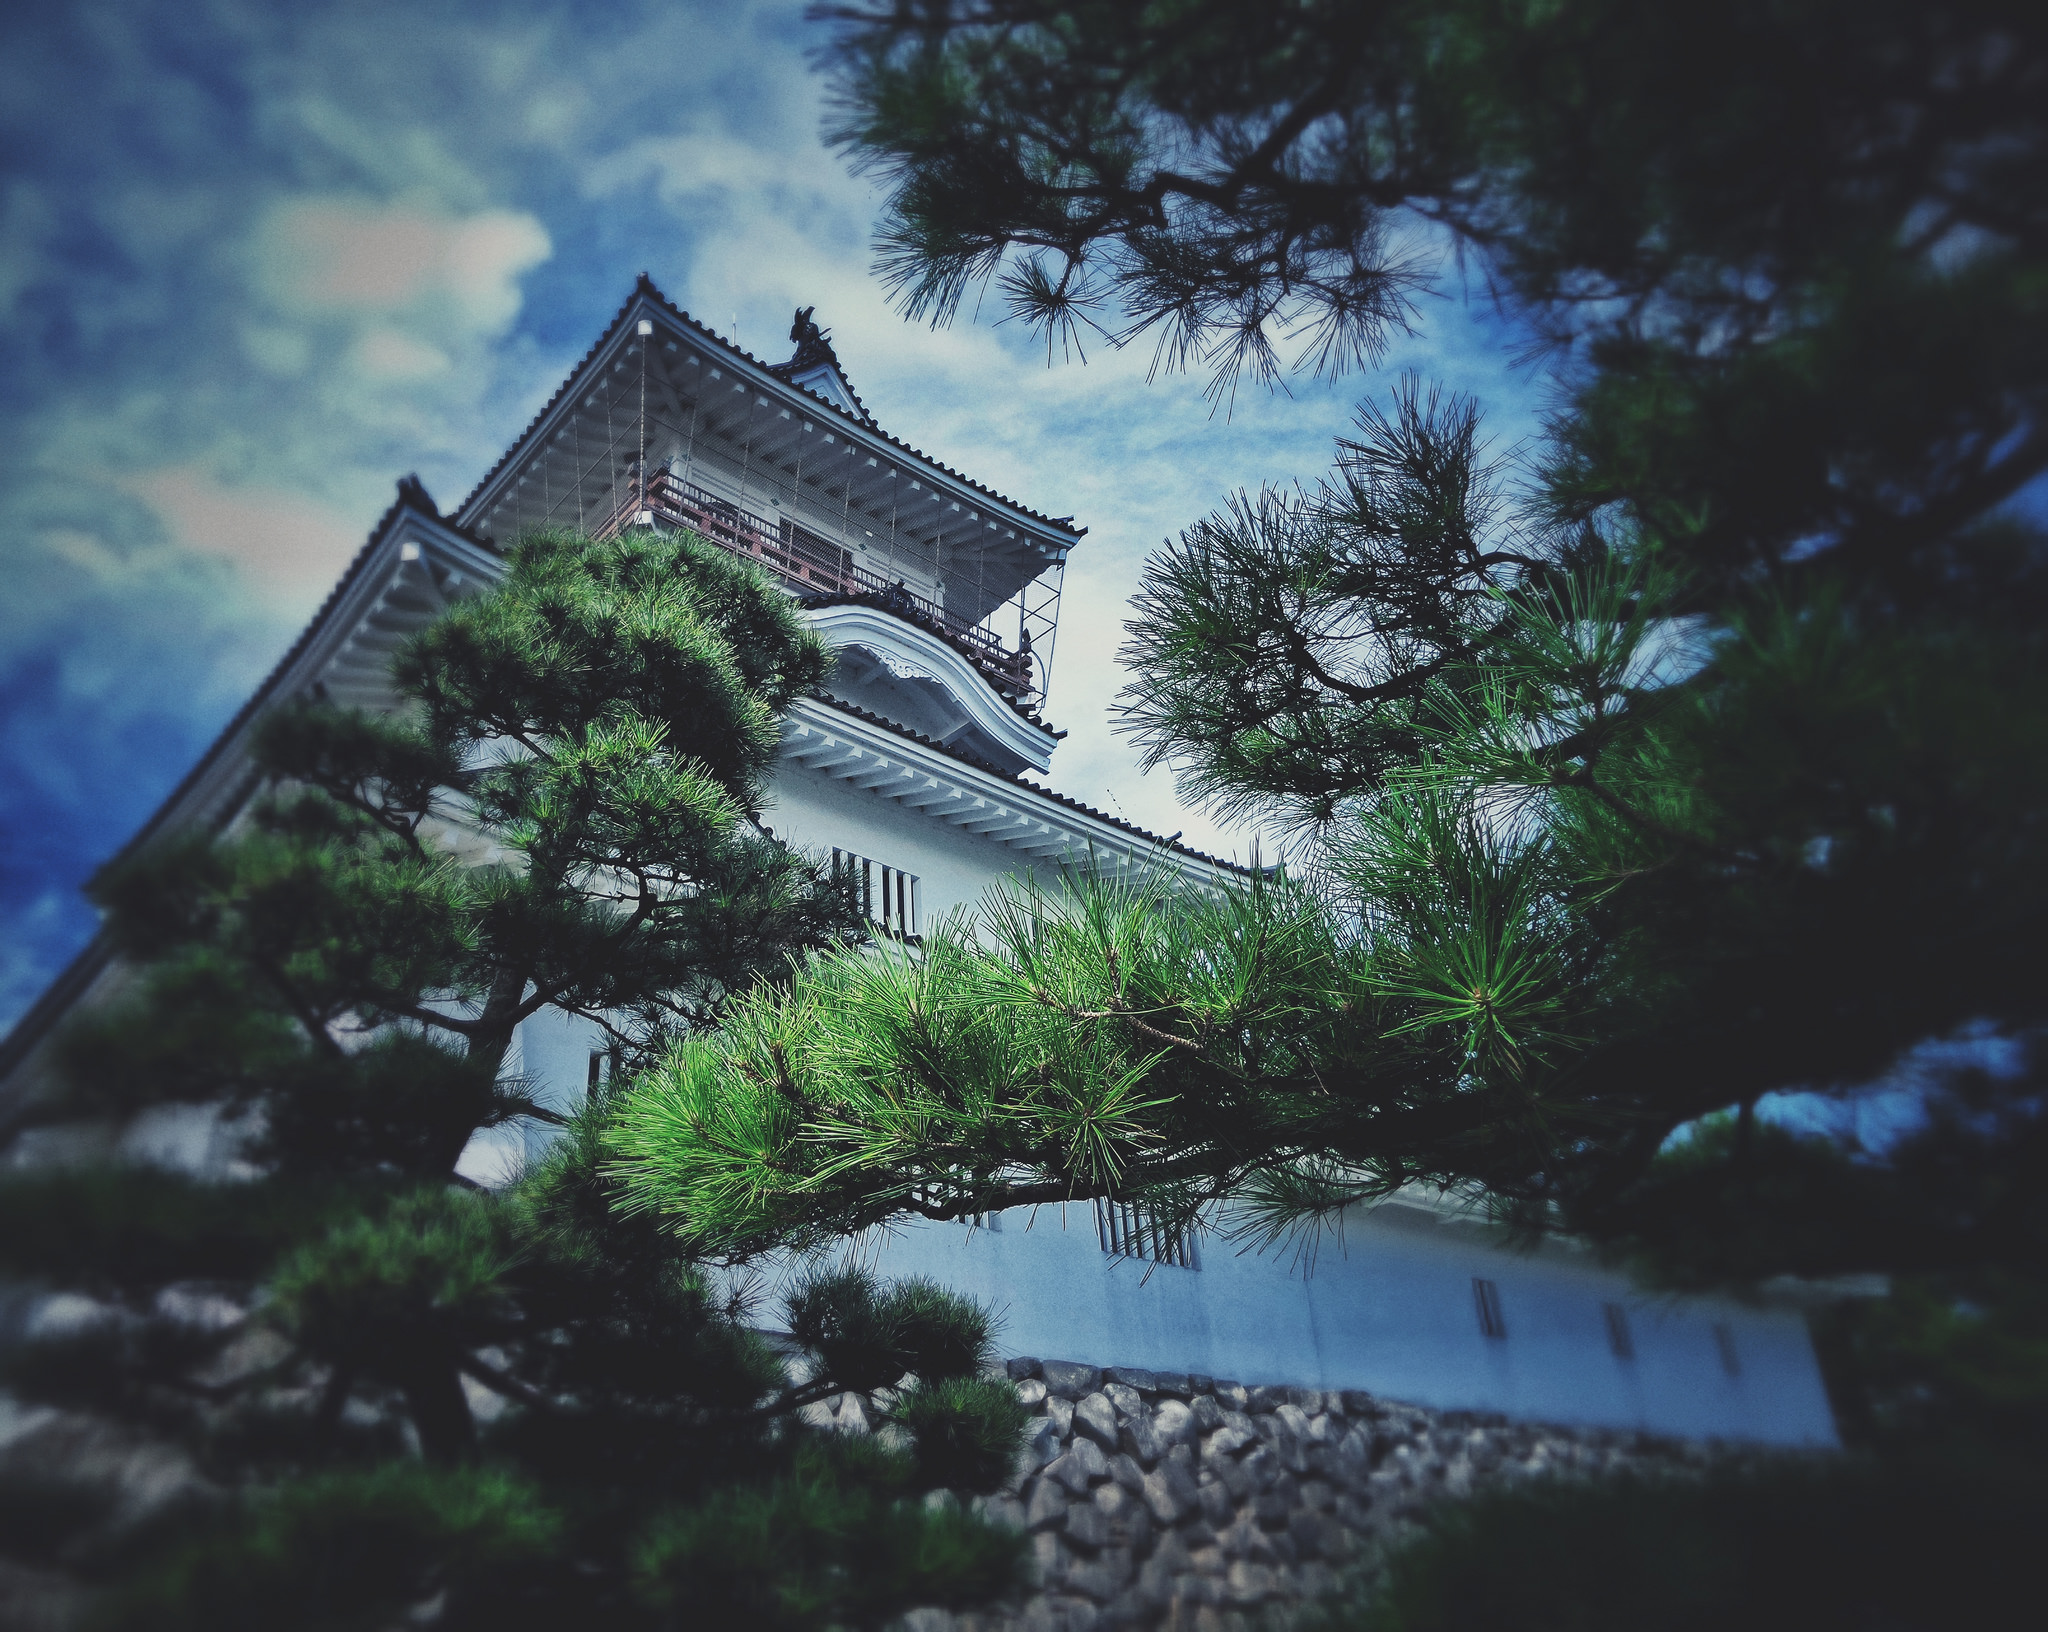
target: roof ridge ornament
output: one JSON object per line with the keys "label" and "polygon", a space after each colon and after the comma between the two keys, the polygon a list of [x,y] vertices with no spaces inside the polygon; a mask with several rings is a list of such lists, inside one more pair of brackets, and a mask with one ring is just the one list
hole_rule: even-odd
{"label": "roof ridge ornament", "polygon": [[797,349],[786,362],[766,365],[768,372],[783,380],[825,398],[872,425],[872,418],[853,390],[831,341],[830,331],[824,329],[815,321],[815,305],[796,308],[789,334]]}
{"label": "roof ridge ornament", "polygon": [[398,503],[421,513],[432,519],[441,519],[441,513],[417,473],[408,473],[397,481]]}
{"label": "roof ridge ornament", "polygon": [[797,346],[796,353],[780,368],[792,371],[827,363],[837,369],[841,366],[832,345],[829,331],[823,330],[814,318],[815,305],[796,308],[789,337]]}

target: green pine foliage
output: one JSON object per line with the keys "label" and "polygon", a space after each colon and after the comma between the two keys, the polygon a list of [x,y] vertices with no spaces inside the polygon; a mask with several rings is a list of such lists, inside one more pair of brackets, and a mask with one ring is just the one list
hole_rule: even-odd
{"label": "green pine foliage", "polygon": [[856,933],[843,894],[804,857],[769,839],[753,821],[784,709],[821,680],[828,654],[789,602],[738,561],[688,536],[638,532],[601,542],[571,534],[539,534],[515,548],[502,586],[455,606],[407,648],[394,669],[402,710],[378,716],[313,702],[279,708],[261,722],[256,750],[267,788],[229,835],[149,845],[111,867],[95,885],[120,948],[148,971],[132,999],[84,1026],[68,1042],[75,1109],[120,1111],[167,1098],[261,1112],[261,1158],[290,1170],[382,1168],[428,1178],[446,1175],[477,1128],[548,1114],[499,1070],[519,1022],[549,1006],[602,1025],[626,1071],[683,1030],[712,1024],[729,996],[778,971],[787,954]]}
{"label": "green pine foliage", "polygon": [[[1373,1626],[1948,1625],[1968,1578],[2005,1581],[2025,1545],[2006,1513],[2038,1513],[2047,1239],[2041,1227],[2043,826],[2048,820],[2048,538],[2038,522],[2048,455],[2048,36],[2039,6],[1787,3],[1069,4],[1054,0],[831,7],[838,137],[889,189],[877,252],[906,314],[946,321],[978,286],[1060,352],[1152,337],[1162,366],[1208,368],[1212,386],[1369,364],[1416,313],[1417,245],[1449,243],[1556,373],[1547,425],[1533,447],[1489,451],[1477,406],[1412,380],[1373,393],[1322,485],[1239,497],[1156,553],[1132,612],[1121,720],[1145,757],[1214,809],[1277,829],[1289,866],[1208,901],[1078,879],[1067,892],[998,895],[912,963],[824,955],[643,1075],[609,1138],[620,1182],[710,1250],[812,1240],[885,1219],[1114,1196],[1262,1241],[1307,1240],[1344,1208],[1420,1179],[1466,1191],[1524,1230],[1572,1229],[1670,1285],[1748,1288],[1777,1276],[1889,1276],[1890,1297],[1842,1304],[1817,1325],[1844,1427],[1879,1463],[1644,1491],[1548,1490],[1447,1514],[1357,1614]],[[1848,1105],[1888,1074],[1918,1088],[1922,1122],[1869,1149],[1816,1115],[1794,1129],[1762,1110],[1780,1093]],[[2000,1070],[1925,1068],[1931,1042],[2004,1050]]]}
{"label": "green pine foliage", "polygon": [[[106,1449],[74,1468],[21,1464],[0,1480],[6,1556],[70,1573],[106,1628],[657,1627],[755,1622],[790,1628],[876,1626],[920,1604],[977,1604],[1017,1582],[1021,1541],[963,1505],[1010,1478],[1023,1428],[1014,1390],[992,1381],[989,1313],[932,1285],[817,1270],[771,1309],[743,1272],[700,1261],[665,1218],[628,1210],[605,1168],[614,1089],[602,1084],[573,1115],[546,1110],[503,1067],[515,1026],[545,1004],[592,1019],[609,1035],[617,1084],[680,1031],[707,1028],[790,957],[857,934],[852,908],[824,873],[753,823],[783,710],[822,676],[827,654],[782,595],[700,541],[638,533],[608,541],[549,534],[520,545],[503,586],[457,606],[410,646],[395,669],[404,709],[382,718],[307,703],[265,721],[258,755],[268,783],[227,835],[154,846],[110,869],[98,892],[133,973],[127,997],[82,1020],[62,1042],[71,1090],[59,1113],[114,1118],[157,1104],[215,1107],[239,1142],[241,1175],[204,1178],[131,1167],[23,1170],[0,1182],[0,1273],[81,1300],[54,1326],[0,1355],[0,1379],[17,1398],[65,1410],[88,1440],[178,1471],[176,1500],[138,1496]],[[523,1118],[560,1128],[518,1182],[495,1194],[453,1181],[454,1162],[476,1130]],[[812,1423],[818,1404],[851,1390],[882,1432],[857,1438]]]}

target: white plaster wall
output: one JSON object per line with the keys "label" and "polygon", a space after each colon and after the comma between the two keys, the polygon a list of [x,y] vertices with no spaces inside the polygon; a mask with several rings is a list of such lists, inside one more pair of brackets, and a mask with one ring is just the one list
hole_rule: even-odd
{"label": "white plaster wall", "polygon": [[[1493,1410],[1523,1419],[1797,1445],[1834,1445],[1835,1430],[1803,1319],[1789,1310],[1649,1295],[1567,1247],[1527,1254],[1504,1250],[1486,1228],[1399,1205],[1353,1215],[1306,1275],[1289,1253],[1243,1254],[1211,1238],[1195,1271],[1109,1258],[1097,1244],[1092,1205],[1003,1215],[992,1228],[917,1224],[850,1246],[883,1275],[926,1274],[999,1310],[1005,1353],[1199,1373],[1246,1382],[1364,1390],[1432,1407]],[[827,776],[785,763],[776,776],[766,820],[784,840],[817,852],[837,846],[920,877],[924,925],[975,902],[997,877],[1031,870],[1018,853]],[[518,1068],[545,1104],[567,1110],[584,1095],[590,1052],[604,1041],[589,1023],[548,1010],[521,1027]],[[1508,1335],[1490,1340],[1478,1330],[1472,1278],[1496,1282]],[[1624,1361],[1610,1351],[1602,1304],[1626,1307],[1636,1355]],[[1741,1369],[1728,1373],[1713,1331],[1729,1327]],[[549,1133],[535,1129],[524,1154],[538,1154]]]}
{"label": "white plaster wall", "polygon": [[[999,1214],[992,1228],[918,1222],[869,1239],[852,1249],[881,1276],[923,1274],[996,1308],[1002,1352],[1202,1374],[1244,1382],[1355,1389],[1438,1408],[1490,1410],[1529,1420],[1791,1445],[1835,1446],[1836,1433],[1803,1318],[1789,1310],[1648,1294],[1564,1247],[1529,1254],[1506,1250],[1480,1225],[1444,1224],[1401,1207],[1353,1215],[1308,1271],[1289,1252],[1241,1253],[1212,1237],[1202,1244],[1197,1270],[1112,1258],[1098,1244],[1091,1204]],[[1479,1329],[1472,1278],[1492,1279],[1499,1289],[1507,1336],[1489,1339]],[[1626,1307],[1636,1356],[1620,1360],[1610,1350],[1602,1304]],[[1741,1370],[1731,1376],[1722,1363],[1714,1326],[1729,1327]]]}
{"label": "white plaster wall", "polygon": [[[762,817],[781,839],[815,854],[839,847],[919,877],[924,925],[934,924],[945,913],[974,904],[999,876],[1031,874],[1031,859],[1001,844],[927,816],[851,784],[785,761],[779,766],[769,788],[770,805]],[[1039,863],[1038,874],[1049,883],[1059,877],[1056,864]]]}

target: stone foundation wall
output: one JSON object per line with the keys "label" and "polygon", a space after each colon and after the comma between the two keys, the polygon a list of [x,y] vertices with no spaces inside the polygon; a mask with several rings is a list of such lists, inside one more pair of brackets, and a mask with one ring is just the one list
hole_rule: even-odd
{"label": "stone foundation wall", "polygon": [[1010,1375],[1034,1415],[1014,1490],[986,1501],[988,1512],[1028,1531],[1039,1590],[1007,1611],[959,1616],[924,1610],[912,1617],[910,1632],[1096,1632],[1115,1627],[1233,1632],[1325,1594],[1337,1583],[1336,1569],[1437,1498],[1466,1494],[1485,1483],[1544,1475],[1663,1471],[1704,1463],[1712,1448],[1619,1432],[1542,1427],[1477,1413],[1432,1411],[1355,1392],[1241,1385],[1204,1377],[1026,1359],[1009,1362]]}

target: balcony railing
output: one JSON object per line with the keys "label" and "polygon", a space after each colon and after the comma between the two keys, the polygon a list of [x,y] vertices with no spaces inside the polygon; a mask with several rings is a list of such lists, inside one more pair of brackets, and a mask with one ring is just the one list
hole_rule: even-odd
{"label": "balcony railing", "polygon": [[762,567],[798,595],[839,594],[869,596],[914,621],[922,621],[945,635],[1001,693],[1020,699],[1034,698],[1037,690],[1030,650],[1010,652],[992,632],[946,611],[942,605],[857,566],[850,551],[786,518],[776,523],[666,471],[658,469],[649,479],[644,497],[634,490],[599,532],[603,537],[648,516],[655,525],[686,527],[715,544]]}

